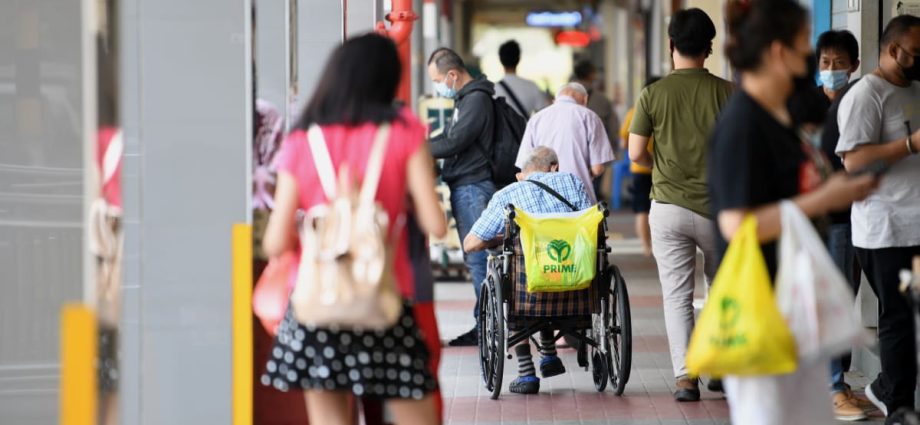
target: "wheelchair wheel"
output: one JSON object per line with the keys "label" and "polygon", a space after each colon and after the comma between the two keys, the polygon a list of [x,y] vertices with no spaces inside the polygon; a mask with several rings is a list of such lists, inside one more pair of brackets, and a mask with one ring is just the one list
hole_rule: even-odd
{"label": "wheelchair wheel", "polygon": [[609,321],[611,331],[610,360],[610,379],[614,392],[618,395],[622,395],[630,376],[632,351],[631,315],[627,287],[618,267],[612,266],[610,270],[611,285],[609,298],[606,303],[611,313],[611,321]]}
{"label": "wheelchair wheel", "polygon": [[487,390],[491,392],[491,399],[497,399],[501,390],[503,377],[505,345],[505,327],[502,300],[500,296],[500,286],[495,279],[495,275],[490,273],[481,292],[478,313],[479,327],[479,346],[481,374]]}
{"label": "wheelchair wheel", "polygon": [[592,349],[593,353],[592,358],[592,375],[596,390],[599,392],[603,392],[606,388],[609,374],[608,370],[609,358],[602,350]]}

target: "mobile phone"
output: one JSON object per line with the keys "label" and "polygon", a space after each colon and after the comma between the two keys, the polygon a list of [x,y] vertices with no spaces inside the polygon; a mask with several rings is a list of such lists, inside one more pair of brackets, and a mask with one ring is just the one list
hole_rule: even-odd
{"label": "mobile phone", "polygon": [[882,160],[878,160],[865,167],[851,174],[854,176],[858,176],[870,173],[876,177],[880,177],[889,171],[890,166],[886,161]]}

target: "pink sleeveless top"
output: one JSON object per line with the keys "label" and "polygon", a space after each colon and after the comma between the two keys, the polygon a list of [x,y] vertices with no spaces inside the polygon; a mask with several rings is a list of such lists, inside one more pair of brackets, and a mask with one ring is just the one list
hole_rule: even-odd
{"label": "pink sleeveless top", "polygon": [[[376,198],[388,215],[391,228],[397,224],[399,217],[407,212],[407,167],[409,158],[425,143],[425,128],[407,107],[399,112],[401,117],[392,123]],[[304,130],[294,130],[283,142],[278,159],[278,172],[290,174],[297,181],[299,194],[299,207],[305,211],[326,201]],[[369,154],[377,128],[376,124],[369,123],[356,126],[328,125],[322,127],[331,159],[337,170],[346,161],[354,174],[363,179]],[[395,236],[397,243],[394,259],[394,271],[400,290],[404,297],[411,299],[414,293],[414,283],[408,252],[406,227],[402,225]]]}

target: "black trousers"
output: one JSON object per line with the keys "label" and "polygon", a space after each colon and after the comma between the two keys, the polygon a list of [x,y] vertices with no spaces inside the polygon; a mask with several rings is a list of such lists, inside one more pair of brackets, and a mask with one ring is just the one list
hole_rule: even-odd
{"label": "black trousers", "polygon": [[873,391],[886,405],[890,414],[900,407],[914,408],[914,394],[917,384],[917,358],[915,328],[913,313],[904,294],[899,291],[899,272],[903,269],[911,269],[911,261],[913,257],[920,254],[920,246],[901,248],[869,249],[856,248],[857,256],[873,290],[879,299],[879,325],[878,329],[881,361],[881,372],[873,384]]}

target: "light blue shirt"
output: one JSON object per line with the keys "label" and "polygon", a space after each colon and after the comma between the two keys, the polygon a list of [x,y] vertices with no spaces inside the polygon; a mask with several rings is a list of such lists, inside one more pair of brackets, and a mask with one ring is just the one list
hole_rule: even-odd
{"label": "light blue shirt", "polygon": [[[486,241],[492,240],[502,235],[504,230],[505,216],[505,208],[509,203],[528,213],[554,213],[571,212],[572,210],[561,201],[537,185],[521,181],[512,184],[494,194],[487,207],[471,229],[471,233],[480,239]],[[547,185],[568,201],[579,210],[587,209],[593,205],[583,184],[579,178],[572,174],[564,172],[547,173],[539,172],[530,175],[527,180],[534,180]]]}

